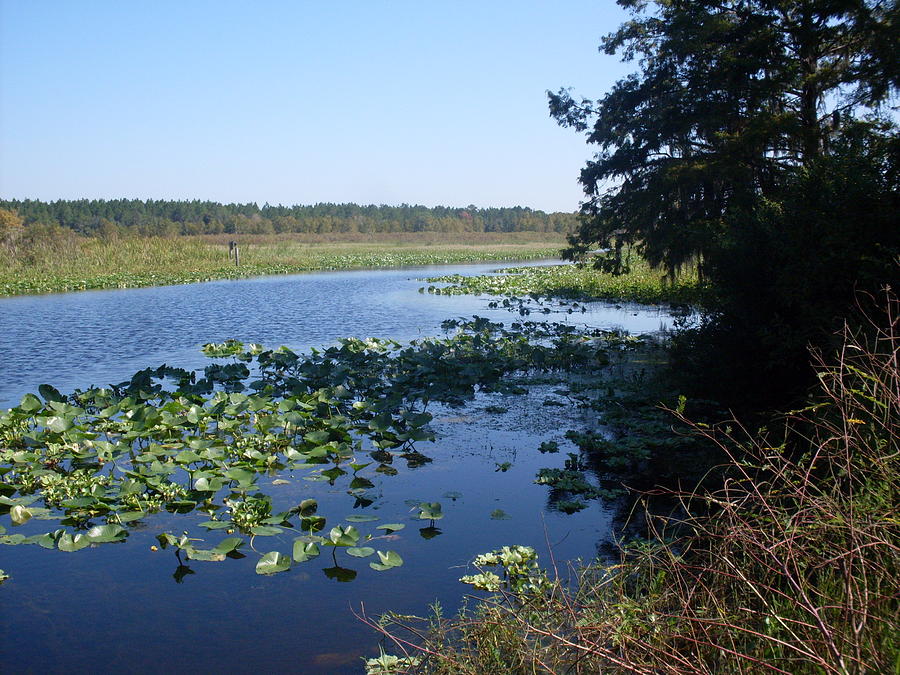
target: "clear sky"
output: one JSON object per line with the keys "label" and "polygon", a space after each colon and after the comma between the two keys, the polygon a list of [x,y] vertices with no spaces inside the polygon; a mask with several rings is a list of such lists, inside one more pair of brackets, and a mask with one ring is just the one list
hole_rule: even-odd
{"label": "clear sky", "polygon": [[463,206],[526,206],[546,210],[576,210],[582,194],[576,178],[593,151],[575,131],[558,127],[548,114],[545,90],[572,86],[576,94],[596,99],[634,66],[597,52],[601,36],[615,29],[626,17],[612,0],[424,0],[168,1],[137,2],[101,1],[0,0],[0,197],[41,199],[110,198],[208,199],[217,201],[298,204],[337,202]]}

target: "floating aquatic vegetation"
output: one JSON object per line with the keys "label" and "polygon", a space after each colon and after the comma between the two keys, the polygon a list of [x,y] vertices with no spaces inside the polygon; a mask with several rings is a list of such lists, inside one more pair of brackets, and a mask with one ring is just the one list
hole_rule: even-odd
{"label": "floating aquatic vegetation", "polygon": [[[64,395],[48,384],[23,397],[19,405],[0,414],[0,518],[7,514],[9,526],[31,532],[41,520],[56,521],[60,527],[33,534],[8,534],[0,523],[0,545],[32,544],[69,552],[95,545],[124,542],[131,528],[162,510],[174,514],[203,513],[208,519],[184,525],[232,535],[210,545],[186,534],[160,533],[159,546],[173,549],[179,561],[178,580],[191,572],[180,559],[215,562],[246,555],[240,549],[261,555],[255,571],[265,575],[284,572],[319,555],[322,546],[331,547],[335,564],[325,575],[343,582],[357,573],[336,564],[338,548],[352,558],[378,557],[368,566],[381,572],[403,564],[399,554],[367,546],[382,530],[386,535],[402,529],[404,524],[366,525],[379,521],[372,513],[354,513],[344,519],[354,525],[337,524],[334,515],[318,513],[318,502],[307,498],[282,511],[269,491],[293,475],[343,491],[354,509],[365,509],[378,501],[377,482],[398,472],[391,465],[395,456],[406,459],[410,468],[431,460],[414,445],[432,440],[430,403],[456,405],[472,399],[476,392],[516,392],[508,377],[514,373],[601,368],[609,361],[605,353],[619,338],[599,331],[578,332],[571,326],[516,323],[509,329],[479,317],[445,322],[449,337],[417,340],[405,345],[389,340],[348,338],[327,349],[301,356],[285,348],[271,350],[233,340],[203,346],[203,352],[216,361],[198,372],[165,365],[141,370],[125,382]],[[433,524],[444,516],[440,502],[416,502],[419,519],[429,521],[418,533],[427,540],[442,533]],[[254,540],[278,542],[291,532],[296,535],[288,551],[255,551]],[[355,525],[373,529],[362,533]]]}

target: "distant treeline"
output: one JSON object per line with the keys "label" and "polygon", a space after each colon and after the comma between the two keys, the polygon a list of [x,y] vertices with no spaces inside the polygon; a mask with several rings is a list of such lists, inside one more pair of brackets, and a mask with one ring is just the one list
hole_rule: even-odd
{"label": "distant treeline", "polygon": [[576,227],[575,213],[549,213],[524,207],[501,208],[400,206],[341,204],[326,203],[309,206],[259,206],[255,204],[222,204],[210,201],[126,200],[84,200],[33,201],[0,200],[0,208],[16,211],[26,226],[47,225],[68,228],[84,235],[103,237],[118,234],[136,234],[140,236],[166,236],[233,233],[239,234],[416,232],[518,232],[522,231],[568,233]]}

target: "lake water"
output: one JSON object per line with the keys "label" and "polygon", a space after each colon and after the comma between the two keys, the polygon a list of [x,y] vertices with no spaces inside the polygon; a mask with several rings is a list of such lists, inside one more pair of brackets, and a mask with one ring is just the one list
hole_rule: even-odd
{"label": "lake water", "polygon": [[[103,545],[69,554],[33,546],[0,546],[0,567],[12,577],[0,586],[0,669],[4,672],[277,672],[322,673],[363,672],[361,656],[378,654],[378,636],[353,616],[363,606],[371,617],[387,610],[424,615],[435,600],[450,614],[470,588],[457,582],[475,555],[506,544],[533,545],[547,564],[551,550],[558,561],[595,557],[598,544],[610,537],[613,512],[596,502],[580,513],[566,515],[547,508],[548,490],[532,482],[538,468],[561,465],[569,445],[561,435],[585,421],[582,411],[542,408],[551,386],[511,401],[484,395],[462,409],[437,409],[433,425],[438,441],[417,446],[435,461],[413,469],[398,466],[400,473],[375,485],[380,497],[369,509],[383,522],[401,522],[407,526],[379,545],[400,552],[406,564],[380,574],[341,553],[341,565],[359,572],[353,583],[340,583],[325,575],[332,562],[329,553],[268,578],[253,573],[257,555],[245,547],[247,558],[216,563],[190,562],[186,571],[170,551],[150,551],[158,532],[188,529],[207,516],[160,513],[149,517],[123,544]],[[332,344],[338,337],[390,337],[401,341],[439,333],[443,319],[477,314],[508,323],[519,317],[487,307],[489,297],[420,295],[421,277],[436,274],[482,274],[498,265],[482,265],[324,273],[167,287],[0,299],[0,407],[8,407],[46,381],[63,391],[122,381],[139,369],[164,363],[185,368],[199,368],[210,362],[199,353],[199,345],[231,338],[300,350]],[[547,319],[636,332],[654,332],[672,321],[662,310],[594,303],[586,314],[550,314]],[[322,483],[309,483],[289,473],[275,477],[288,482],[266,488],[278,500],[274,512],[312,496],[328,514],[352,512],[345,493]],[[441,501],[445,514],[438,537],[423,539],[408,500]],[[289,552],[291,537],[257,537],[254,544],[260,553],[275,549]],[[563,453],[543,456],[535,450],[545,440],[558,440]],[[49,529],[33,520],[15,530],[27,535]],[[505,415],[490,409],[491,404],[510,408]],[[359,523],[360,531],[374,533],[368,523]]]}

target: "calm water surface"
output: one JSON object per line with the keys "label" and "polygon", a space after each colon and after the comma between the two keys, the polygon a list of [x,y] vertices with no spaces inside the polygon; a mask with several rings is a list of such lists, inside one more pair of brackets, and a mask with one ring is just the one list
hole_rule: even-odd
{"label": "calm water surface", "polygon": [[[158,532],[187,530],[207,516],[154,514],[122,544],[100,546],[69,554],[33,546],[0,547],[0,567],[13,577],[0,587],[0,672],[276,672],[321,673],[363,672],[361,655],[378,655],[378,637],[353,616],[363,606],[372,617],[387,609],[422,615],[438,600],[449,614],[469,588],[457,582],[475,555],[505,544],[532,544],[547,563],[550,550],[558,560],[594,557],[597,543],[609,537],[613,513],[594,501],[587,510],[569,516],[547,509],[548,490],[532,482],[539,467],[561,465],[569,446],[562,433],[585,422],[580,411],[566,410],[562,419],[541,405],[554,388],[537,388],[525,397],[481,397],[463,409],[433,411],[438,441],[417,446],[435,461],[413,470],[398,464],[399,476],[374,478],[379,498],[367,511],[385,522],[403,522],[407,528],[372,546],[398,551],[405,565],[381,574],[368,569],[367,562],[338,553],[341,565],[359,572],[353,583],[338,583],[322,572],[333,564],[328,554],[270,578],[254,574],[257,555],[246,547],[247,558],[219,563],[189,562],[190,570],[180,569],[171,551],[150,551]],[[341,336],[388,337],[400,340],[439,334],[443,319],[478,314],[508,323],[519,317],[487,308],[488,297],[420,295],[418,278],[434,273],[481,274],[497,264],[312,274],[156,288],[0,299],[0,408],[12,405],[44,381],[64,390],[122,381],[139,369],[164,363],[193,369],[210,363],[198,351],[201,344],[230,338],[298,349],[328,345]],[[358,513],[346,492],[287,473],[279,477],[289,484],[267,487],[275,513],[311,496],[318,500],[331,528],[340,514]],[[549,319],[638,332],[655,331],[672,320],[657,309],[619,308],[603,303],[584,314],[550,314]],[[441,501],[445,513],[439,537],[423,539],[408,500]],[[293,535],[255,538],[259,553],[277,549],[289,553]],[[544,440],[558,440],[561,455],[540,455],[535,448]],[[27,535],[48,529],[47,523],[31,521],[15,530]],[[373,523],[356,523],[362,533],[378,535]],[[505,415],[484,409],[492,404],[510,408]],[[200,532],[213,546],[222,536]],[[513,465],[506,473],[496,470],[505,461]],[[508,518],[493,518],[499,508]]]}

